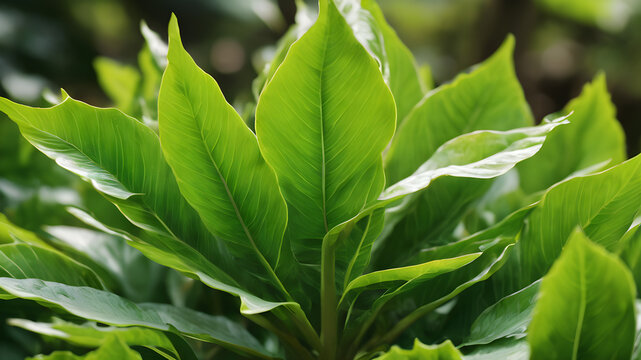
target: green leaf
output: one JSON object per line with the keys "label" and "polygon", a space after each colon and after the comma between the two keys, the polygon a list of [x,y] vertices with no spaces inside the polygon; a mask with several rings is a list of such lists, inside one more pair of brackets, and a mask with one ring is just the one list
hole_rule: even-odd
{"label": "green leaf", "polygon": [[559,255],[567,239],[577,225],[581,227],[591,240],[608,249],[613,250],[632,222],[641,204],[641,155],[605,171],[594,175],[573,178],[558,184],[548,190],[543,197],[539,205],[530,216],[518,245],[520,264],[514,276],[520,277],[520,287],[526,286],[545,274]]}
{"label": "green leaf", "polygon": [[351,26],[355,36],[359,41],[377,61],[382,74],[394,97],[397,111],[397,128],[401,124],[413,107],[421,100],[426,86],[421,83],[422,79],[418,72],[415,60],[409,49],[404,45],[395,32],[386,21],[383,14],[375,0],[336,0],[337,6],[347,22]]}
{"label": "green leaf", "polygon": [[463,346],[479,345],[488,344],[496,340],[503,338],[510,338],[519,339],[526,336],[526,330],[531,320],[532,312],[536,303],[536,297],[538,293],[540,285],[540,281],[538,281],[515,293],[505,297],[486,309],[472,324],[471,331]]}
{"label": "green leaf", "polygon": [[50,248],[50,245],[45,242],[33,233],[27,230],[21,228],[17,226],[10,222],[4,214],[0,213],[0,244],[7,244],[17,242],[23,242],[31,244],[40,246],[46,248]]}
{"label": "green leaf", "polygon": [[137,102],[137,95],[141,80],[141,76],[137,69],[131,66],[125,65],[104,57],[97,57],[94,62],[94,66],[100,86],[106,93],[114,103],[115,107],[127,114],[131,114],[133,116],[137,116],[139,104]]}
{"label": "green leaf", "polygon": [[605,77],[602,73],[596,77],[592,83],[585,85],[580,96],[572,100],[562,112],[566,114],[571,113],[570,124],[552,133],[539,153],[518,166],[518,170],[521,176],[521,185],[526,192],[531,193],[545,189],[578,171],[600,164],[602,169],[605,164],[615,165],[626,159],[626,149],[624,133],[615,116],[615,110],[607,90]]}
{"label": "green leaf", "polygon": [[99,289],[104,289],[103,283],[93,270],[55,250],[51,250],[27,244],[20,243],[16,244],[10,244],[0,245],[0,277],[9,277],[17,279],[22,279],[35,278],[62,283],[73,286],[88,286]]}
{"label": "green leaf", "polygon": [[635,288],[633,279],[626,267],[619,259],[599,246],[589,241],[581,231],[577,230],[572,233],[561,255],[548,274],[544,277],[528,335],[532,360],[543,359],[549,360],[560,359],[630,359],[635,337]]}
{"label": "green leaf", "polygon": [[68,312],[79,317],[115,326],[139,326],[164,331],[170,331],[172,327],[184,335],[203,341],[216,343],[234,350],[263,358],[272,358],[273,354],[269,353],[250,333],[240,326],[221,316],[212,316],[185,308],[179,308],[164,304],[155,304],[151,303],[137,304],[111,293],[86,287],[67,286],[63,284],[35,279],[20,279],[0,278],[0,288],[17,297],[25,299],[35,300],[46,306],[63,309]]}
{"label": "green leaf", "polygon": [[[125,297],[136,302],[152,300],[162,275],[162,267],[143,256],[141,252],[128,245],[125,240],[120,237],[84,228],[65,226],[46,227],[46,231],[60,241],[66,254],[76,252],[89,258],[91,262],[84,263],[94,270],[98,269],[108,273],[110,277],[114,278]],[[44,280],[53,280],[51,279],[40,278]],[[132,277],[131,274],[138,274]]]}
{"label": "green leaf", "polygon": [[103,360],[107,359],[136,360],[143,360],[139,353],[131,349],[120,339],[116,337],[109,337],[100,348],[83,356],[79,356],[67,351],[57,351],[49,355],[40,355],[27,359],[40,360]]}
{"label": "green leaf", "polygon": [[61,339],[71,344],[82,347],[97,348],[113,337],[120,339],[123,343],[129,346],[133,346],[138,345],[153,348],[162,348],[170,351],[180,359],[180,355],[165,334],[160,331],[139,327],[125,327],[99,326],[95,323],[86,323],[81,325],[57,319],[52,323],[35,322],[24,319],[9,319],[8,324],[39,334]]}
{"label": "green leaf", "polygon": [[[388,212],[387,222],[396,223],[406,215],[408,209],[416,198],[415,194],[429,187],[436,179],[446,176],[484,179],[496,177],[506,173],[517,163],[534,155],[541,147],[547,134],[556,127],[568,123],[562,118],[555,121],[535,127],[524,128],[506,131],[478,131],[460,136],[449,141],[440,147],[430,159],[426,162],[411,176],[389,187],[381,194],[377,200],[370,203],[357,215],[331,229],[325,237],[333,242],[337,241],[341,233],[377,209],[393,204],[393,208]],[[417,252],[421,248],[412,250]],[[402,203],[397,201],[403,199]]]}
{"label": "green leaf", "polygon": [[412,349],[403,349],[397,346],[393,346],[390,350],[381,356],[376,358],[378,360],[462,360],[463,356],[449,340],[437,345],[425,345],[416,338]]}
{"label": "green leaf", "polygon": [[367,202],[376,199],[385,184],[381,153],[393,135],[395,124],[395,108],[392,96],[384,82],[376,63],[358,41],[332,1],[322,1],[318,21],[297,41],[292,45],[285,59],[261,94],[256,111],[256,129],[261,150],[266,160],[275,170],[289,210],[289,229],[296,239],[322,239],[329,229],[357,214]]}
{"label": "green leaf", "polygon": [[347,305],[363,291],[381,289],[385,290],[385,294],[376,299],[373,307],[377,307],[381,306],[392,298],[423,284],[427,280],[458,269],[467,265],[477,259],[482,254],[478,252],[454,258],[436,260],[417,265],[378,271],[370,273],[360,276],[352,281],[347,286],[338,307]]}
{"label": "green leaf", "polygon": [[141,228],[161,236],[184,242],[207,258],[223,266],[228,260],[219,242],[205,228],[198,215],[182,197],[169,167],[163,157],[158,137],[143,124],[115,109],[99,109],[67,97],[61,104],[50,108],[34,108],[17,104],[5,99],[0,99],[0,110],[8,114],[20,127],[22,134],[36,147],[63,167],[90,181],[95,188],[113,202],[130,221]]}
{"label": "green leaf", "polygon": [[437,150],[445,142],[460,135],[477,130],[506,130],[532,124],[532,116],[514,71],[512,57],[514,42],[513,37],[509,37],[498,51],[471,73],[459,75],[452,83],[440,87],[427,94],[409,114],[399,129],[385,158],[386,176],[391,183],[397,182],[411,174]]}
{"label": "green leaf", "polygon": [[93,218],[85,212],[75,207],[68,210],[82,221],[98,229],[114,235],[120,236],[127,240],[129,244],[140,251],[151,260],[162,265],[169,267],[198,280],[210,287],[230,294],[240,298],[240,312],[250,318],[256,315],[269,312],[282,322],[297,330],[311,346],[316,346],[318,342],[318,337],[308,320],[300,305],[295,302],[277,302],[265,300],[242,288],[217,267],[192,248],[181,242],[175,241],[171,238],[159,237],[154,240],[153,245],[146,241],[125,232],[108,227]]}
{"label": "green leaf", "polygon": [[499,359],[520,360],[530,360],[530,352],[528,344],[525,339],[516,340],[512,339],[502,339],[504,340],[499,340],[487,345],[477,346],[473,351],[466,353],[464,359],[467,360],[495,360]]}
{"label": "green leaf", "polygon": [[635,280],[636,289],[641,289],[641,226],[637,225],[626,232],[620,241],[617,252],[620,257],[629,268]]}
{"label": "green leaf", "polygon": [[216,82],[198,67],[182,46],[177,21],[174,15],[170,23],[169,62],[163,78],[159,99],[160,120],[159,125],[162,146],[165,156],[175,175],[182,194],[200,215],[207,228],[225,243],[236,258],[245,260],[245,269],[256,272],[272,281],[283,293],[288,294],[273,271],[280,254],[283,236],[287,220],[287,207],[281,195],[274,172],[265,162],[259,150],[256,138],[233,108],[226,101]]}

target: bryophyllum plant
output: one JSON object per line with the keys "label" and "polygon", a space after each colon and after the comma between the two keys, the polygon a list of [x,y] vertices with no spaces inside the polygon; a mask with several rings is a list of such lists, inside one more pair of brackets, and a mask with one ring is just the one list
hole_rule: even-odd
{"label": "bryophyllum plant", "polygon": [[[64,95],[60,103],[50,108],[32,108],[0,98],[0,110],[9,116],[31,144],[69,171],[81,176],[116,207],[138,230],[115,227],[76,207],[68,210],[95,230],[51,231],[45,240],[2,219],[0,231],[0,298],[32,300],[62,316],[47,322],[13,318],[8,323],[91,350],[85,356],[58,351],[41,359],[138,359],[143,358],[194,359],[199,355],[195,340],[229,349],[224,358],[307,359],[637,359],[635,307],[641,236],[636,218],[641,202],[641,158],[626,160],[624,137],[600,74],[560,113],[535,126],[512,65],[513,40],[510,36],[490,59],[435,90],[372,0],[320,0],[318,15],[300,3],[298,22],[284,37],[273,60],[253,84],[258,102],[246,122],[226,100],[214,79],[200,69],[183,47],[176,18],[170,20],[168,48],[144,26],[148,49],[141,61],[144,78],[135,80],[128,94],[109,91],[109,82],[121,78],[105,73],[119,69],[98,61],[99,77],[122,110],[96,108]],[[237,298],[242,321],[235,314],[213,315],[176,305],[137,302],[129,279],[146,273],[125,273],[118,258],[109,259],[95,249],[107,243],[90,240],[89,234],[108,238],[119,254],[132,252]]]}

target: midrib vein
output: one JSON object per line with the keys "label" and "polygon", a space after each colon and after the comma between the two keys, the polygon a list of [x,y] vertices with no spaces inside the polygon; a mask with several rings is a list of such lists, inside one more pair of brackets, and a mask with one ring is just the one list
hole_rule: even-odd
{"label": "midrib vein", "polygon": [[584,319],[585,314],[586,302],[585,274],[584,273],[585,260],[582,253],[579,258],[579,285],[580,295],[579,312],[578,316],[577,325],[575,332],[572,355],[572,360],[577,360],[580,337]]}
{"label": "midrib vein", "polygon": [[321,66],[319,70],[319,113],[320,129],[321,151],[321,181],[322,203],[322,214],[326,234],[329,230],[327,218],[326,199],[326,171],[325,148],[324,129],[323,92],[323,79],[327,48],[329,26],[326,26],[324,32],[323,41],[324,39],[322,54],[322,58]]}

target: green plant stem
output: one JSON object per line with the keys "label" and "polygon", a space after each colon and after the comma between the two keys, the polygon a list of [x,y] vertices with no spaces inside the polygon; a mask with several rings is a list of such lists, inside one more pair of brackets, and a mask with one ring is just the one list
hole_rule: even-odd
{"label": "green plant stem", "polygon": [[337,336],[337,298],[335,284],[335,274],[334,270],[335,262],[335,244],[329,239],[324,239],[322,246],[321,259],[321,340],[320,358],[323,360],[334,360],[336,356]]}

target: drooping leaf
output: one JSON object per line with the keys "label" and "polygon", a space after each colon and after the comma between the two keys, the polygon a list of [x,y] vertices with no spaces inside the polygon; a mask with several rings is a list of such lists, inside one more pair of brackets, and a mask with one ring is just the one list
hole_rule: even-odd
{"label": "drooping leaf", "polygon": [[601,74],[596,77],[592,83],[585,85],[580,96],[572,100],[562,112],[566,114],[571,113],[570,124],[554,132],[537,155],[518,165],[518,170],[521,176],[521,185],[526,192],[531,193],[545,189],[552,185],[577,172],[595,165],[617,164],[626,159],[625,137],[622,129],[615,116],[615,108],[611,101],[606,86],[605,76]]}
{"label": "drooping leaf", "polygon": [[496,340],[503,338],[510,338],[519,339],[525,337],[527,328],[531,320],[532,312],[536,303],[536,299],[540,285],[540,280],[525,288],[500,300],[496,303],[485,310],[472,324],[470,336],[465,341],[464,346],[479,345],[488,344]]}
{"label": "drooping leaf", "polygon": [[19,327],[29,331],[48,336],[61,339],[71,344],[82,347],[97,348],[113,337],[120,339],[125,344],[131,346],[144,346],[154,348],[162,348],[171,352],[180,359],[180,355],[175,348],[172,343],[163,332],[156,330],[140,327],[127,327],[99,326],[94,323],[86,323],[81,325],[56,319],[51,323],[35,322],[24,319],[9,319],[8,323],[13,326]]}
{"label": "drooping leaf", "polygon": [[6,112],[20,127],[22,134],[36,147],[63,167],[90,181],[95,188],[113,202],[130,221],[141,228],[161,236],[184,242],[210,260],[224,267],[224,263],[229,260],[221,254],[220,242],[207,231],[197,214],[182,197],[169,167],[163,158],[158,137],[143,124],[115,109],[101,109],[93,107],[67,97],[61,104],[50,108],[34,108],[17,104],[5,99],[0,99],[0,111]]}
{"label": "drooping leaf", "polygon": [[592,241],[608,249],[613,250],[632,222],[641,204],[641,156],[638,156],[599,174],[575,178],[559,183],[546,192],[539,205],[530,216],[518,245],[520,265],[515,266],[513,276],[520,277],[519,286],[523,287],[538,279],[546,273],[559,255],[567,239],[578,224]]}
{"label": "drooping leaf", "polygon": [[169,62],[163,78],[159,99],[160,120],[159,125],[162,148],[178,182],[181,192],[198,213],[209,230],[225,242],[234,256],[239,259],[243,259],[247,270],[254,271],[273,282],[275,286],[287,293],[273,271],[278,260],[287,219],[286,205],[280,193],[274,172],[265,162],[260,153],[256,138],[233,108],[226,101],[217,83],[197,66],[182,46],[177,21],[174,15],[170,23]]}
{"label": "drooping leaf", "polygon": [[17,279],[25,279],[34,278],[58,282],[73,286],[89,286],[98,289],[104,289],[103,283],[93,270],[55,250],[51,250],[32,245],[21,243],[11,244],[0,245],[0,277],[9,277]]}
{"label": "drooping leaf", "polygon": [[384,185],[381,154],[394,132],[395,108],[392,96],[384,82],[376,63],[358,41],[332,1],[322,1],[319,17],[314,25],[297,41],[292,45],[285,59],[261,94],[256,111],[256,129],[261,150],[266,160],[276,171],[283,194],[288,204],[289,216],[289,231],[298,239],[321,239],[329,229],[357,214],[364,205],[378,196]]}
{"label": "drooping leaf", "polygon": [[531,348],[531,360],[544,359],[548,360],[561,359],[630,359],[635,337],[635,286],[632,276],[621,261],[601,247],[589,241],[581,231],[577,230],[573,232],[558,260],[542,281],[539,298],[535,307],[527,338]]}
{"label": "drooping leaf", "polygon": [[35,279],[22,279],[0,278],[0,288],[17,297],[31,300],[35,300],[44,305],[63,309],[72,314],[82,318],[116,326],[139,326],[164,331],[169,331],[171,326],[184,335],[204,341],[213,342],[240,352],[263,358],[272,358],[273,354],[269,353],[253,336],[242,327],[221,316],[212,316],[188,309],[153,303],[137,304],[111,293],[86,287],[67,286],[63,284]]}
{"label": "drooping leaf", "polygon": [[84,228],[65,226],[46,227],[47,232],[53,236],[65,246],[64,251],[68,254],[72,252],[76,252],[88,257],[93,262],[85,264],[94,270],[99,269],[106,272],[116,280],[120,289],[127,298],[136,302],[148,301],[152,299],[162,274],[162,268],[157,264],[144,257],[142,253],[127,244],[125,240],[120,237]]}
{"label": "drooping leaf", "polygon": [[378,360],[463,360],[463,356],[450,341],[446,341],[438,345],[425,345],[416,339],[412,349],[403,349],[397,346],[393,346],[390,350],[381,356],[376,358]]}
{"label": "drooping leaf", "polygon": [[532,124],[532,116],[513,68],[512,55],[514,44],[514,39],[510,36],[495,54],[471,73],[459,75],[451,84],[444,85],[428,93],[409,114],[395,136],[385,160],[386,174],[390,183],[395,183],[410,175],[438,149],[445,142],[460,135],[477,130],[507,130]]}

